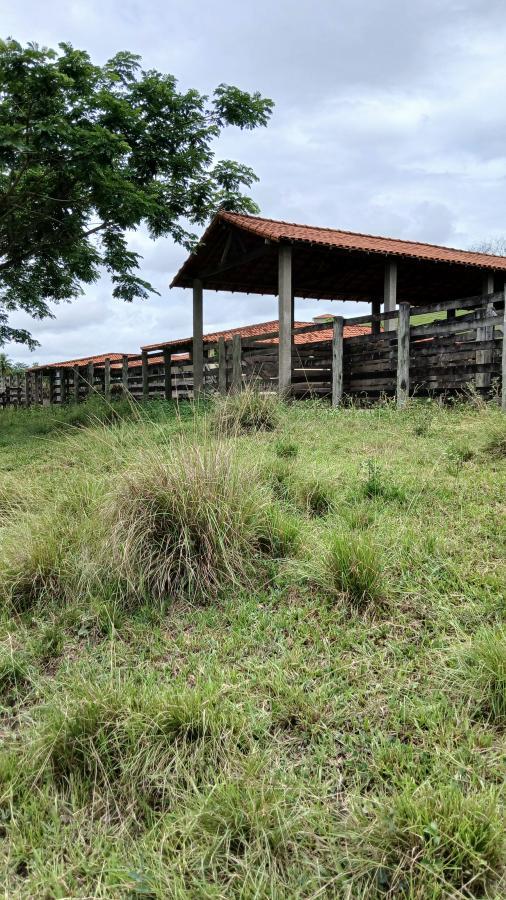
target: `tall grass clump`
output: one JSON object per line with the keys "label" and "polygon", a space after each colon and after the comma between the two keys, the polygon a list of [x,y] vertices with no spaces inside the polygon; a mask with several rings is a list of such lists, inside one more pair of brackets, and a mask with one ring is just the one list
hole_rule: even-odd
{"label": "tall grass clump", "polygon": [[242,391],[216,397],[211,415],[213,430],[220,435],[234,435],[261,430],[266,431],[272,431],[278,426],[281,410],[281,402],[275,393],[262,392],[254,386],[246,385]]}
{"label": "tall grass clump", "polygon": [[486,718],[497,725],[504,726],[506,722],[506,628],[502,625],[494,628],[484,628],[477,633],[462,654],[457,676],[460,693],[468,697],[476,715]]}
{"label": "tall grass clump", "polygon": [[369,608],[381,604],[384,600],[385,594],[383,573],[377,549],[368,536],[355,532],[336,532],[332,536],[324,558],[324,583],[330,593],[345,596],[351,604],[361,609]]}
{"label": "tall grass clump", "polygon": [[361,813],[356,824],[363,855],[357,863],[357,869],[372,869],[372,882],[385,896],[428,897],[434,898],[500,896],[486,893],[500,875],[504,862],[505,841],[501,812],[494,791],[466,795],[457,785],[419,786],[410,783],[391,797],[375,802],[372,819]]}
{"label": "tall grass clump", "polygon": [[261,571],[259,556],[276,555],[276,549],[286,544],[286,534],[277,535],[282,527],[280,518],[272,515],[269,495],[255,479],[250,467],[244,468],[235,460],[233,447],[218,443],[206,445],[184,443],[169,448],[163,460],[149,453],[122,474],[111,497],[106,518],[109,524],[113,567],[136,597],[149,595],[157,599],[176,598],[205,602],[215,597],[226,585],[245,586]]}
{"label": "tall grass clump", "polygon": [[92,686],[85,680],[84,673],[69,684],[65,696],[55,695],[45,707],[31,744],[27,769],[29,778],[51,779],[57,788],[64,791],[75,785],[87,791],[98,791],[105,800],[110,793],[122,814],[129,812],[132,803],[138,808],[164,809],[176,800],[179,794],[195,785],[211,783],[216,775],[231,770],[255,748],[251,723],[238,703],[227,697],[218,684],[205,683],[198,688],[161,686],[151,678],[141,683],[131,676],[121,683],[106,679]]}

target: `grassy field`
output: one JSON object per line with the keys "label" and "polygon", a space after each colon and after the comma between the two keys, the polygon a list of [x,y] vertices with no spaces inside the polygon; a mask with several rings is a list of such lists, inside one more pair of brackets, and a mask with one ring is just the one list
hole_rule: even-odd
{"label": "grassy field", "polygon": [[436,898],[504,897],[506,845],[506,424],[497,408],[477,401],[448,408],[421,400],[400,414],[391,405],[335,410],[308,402],[285,406],[251,396],[200,408],[153,404],[138,412],[122,400],[112,409],[97,402],[57,413],[41,410],[0,413],[0,854],[5,898]]}

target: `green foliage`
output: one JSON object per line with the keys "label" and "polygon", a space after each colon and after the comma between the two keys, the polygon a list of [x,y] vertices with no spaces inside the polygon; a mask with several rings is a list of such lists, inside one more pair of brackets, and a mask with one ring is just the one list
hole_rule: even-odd
{"label": "green foliage", "polygon": [[360,609],[368,609],[384,602],[385,593],[383,573],[377,550],[369,537],[355,533],[337,532],[332,536],[329,549],[325,559],[325,574],[329,587],[334,594],[346,596],[350,602]]}
{"label": "green foliage", "polygon": [[272,101],[221,83],[211,99],[195,90],[179,91],[175,77],[152,70],[143,71],[137,55],[121,51],[102,66],[94,65],[87,53],[62,42],[57,51],[30,44],[24,47],[12,39],[0,43],[0,303],[0,344],[9,339],[35,345],[27,330],[8,327],[8,313],[19,308],[38,318],[50,315],[49,301],[57,302],[78,296],[82,284],[95,282],[102,266],[111,274],[115,296],[130,301],[154,289],[138,275],[140,256],[128,247],[127,232],[144,223],[153,239],[166,235],[190,248],[196,238],[185,225],[201,225],[220,208],[257,212],[257,206],[241,192],[257,179],[249,167],[225,159],[215,162],[213,144],[227,124],[248,129],[266,125],[272,110]]}
{"label": "green foliage", "polygon": [[[503,426],[495,405],[434,408],[434,427],[419,435],[413,428],[425,406],[414,402],[404,416],[390,406],[341,409],[339,416],[325,403],[280,405],[276,434],[260,429],[222,440],[212,432],[212,406],[151,403],[101,423],[92,403],[80,406],[83,427],[54,425],[55,410],[0,411],[0,458],[5,502],[0,521],[0,826],[3,889],[8,897],[146,896],[160,898],[331,897],[368,898],[500,898],[506,894],[506,850],[504,598],[504,460],[483,450]],[[168,560],[158,539],[197,540],[188,559],[207,588],[209,571],[234,563],[206,604],[182,589],[176,603],[157,602],[146,584],[146,569],[135,566],[119,535],[138,521],[144,548],[138,564],[155,560],[158,575]],[[363,490],[370,458],[389,491],[400,485],[411,501],[403,504]],[[333,504],[325,516],[313,514],[307,504],[307,487],[323,483]],[[447,466],[447,448],[456,445],[475,451],[456,479]],[[297,458],[276,454],[276,443],[296,440]],[[11,590],[23,583],[26,590],[13,609]],[[128,559],[117,564],[122,545]]]}
{"label": "green foliage", "polygon": [[462,684],[469,696],[474,713],[489,719],[497,725],[506,725],[506,630],[502,625],[494,628],[483,628],[476,634],[471,643],[463,652],[459,674],[462,679]]}
{"label": "green foliage", "polygon": [[287,439],[280,439],[275,442],[274,448],[277,456],[283,459],[293,458],[297,456],[299,448],[295,441]]}
{"label": "green foliage", "polygon": [[243,469],[234,462],[233,447],[218,443],[209,447],[195,447],[184,443],[163,462],[143,454],[138,467],[124,473],[112,498],[107,518],[110,529],[110,542],[115,568],[139,598],[147,591],[158,599],[181,597],[201,602],[209,601],[226,585],[245,585],[258,571],[258,555],[263,550],[284,545],[287,537],[276,538],[276,525],[270,512],[268,497],[255,482],[254,474]]}
{"label": "green foliage", "polygon": [[416,786],[408,783],[402,790],[374,805],[377,811],[371,824],[362,816],[357,826],[362,827],[366,854],[376,860],[375,878],[377,885],[391,896],[426,896],[442,898],[452,895],[479,897],[493,883],[503,866],[505,846],[501,815],[493,792],[467,796],[457,785],[444,785],[435,790],[429,785]]}
{"label": "green foliage", "polygon": [[270,431],[274,430],[279,422],[281,405],[279,399],[272,393],[261,392],[253,386],[247,386],[241,392],[220,396],[215,399],[212,419],[214,431],[220,435],[232,436],[259,430]]}

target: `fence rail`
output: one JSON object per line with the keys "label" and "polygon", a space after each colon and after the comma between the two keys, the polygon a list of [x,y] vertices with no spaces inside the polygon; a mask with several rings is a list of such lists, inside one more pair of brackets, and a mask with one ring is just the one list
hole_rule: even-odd
{"label": "fence rail", "polygon": [[[344,396],[362,395],[374,399],[381,395],[397,395],[398,406],[403,406],[409,396],[459,391],[470,385],[486,394],[496,384],[502,384],[502,405],[506,412],[506,310],[503,293],[498,293],[417,308],[401,303],[397,310],[380,315],[383,322],[395,319],[396,329],[380,331],[379,323],[367,333],[343,338],[346,326],[371,324],[371,316],[334,319],[332,340],[320,334],[329,330],[329,323],[314,323],[293,328],[291,394],[297,397],[326,396],[337,406]],[[18,375],[0,376],[0,405],[14,407],[81,401],[94,392],[110,397],[124,392],[136,400],[159,399],[188,399],[193,397],[192,345],[186,344],[147,351],[80,367],[66,366],[41,368]],[[230,340],[204,344],[203,390],[207,393],[239,391],[244,384],[254,382],[262,391],[278,390],[278,331],[242,339],[238,334]],[[440,316],[428,322],[419,322],[419,316]]]}

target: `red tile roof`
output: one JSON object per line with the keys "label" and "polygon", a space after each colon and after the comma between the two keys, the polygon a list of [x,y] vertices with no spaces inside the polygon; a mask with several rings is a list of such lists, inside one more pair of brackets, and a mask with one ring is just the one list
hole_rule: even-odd
{"label": "red tile roof", "polygon": [[[221,336],[228,341],[237,333],[243,338],[260,336],[264,334],[270,334],[278,330],[278,320],[272,320],[267,322],[244,326],[206,334],[202,337],[204,343],[216,343]],[[294,344],[300,344],[331,340],[333,331],[331,323],[328,329],[294,335]],[[191,344],[192,338],[188,337],[162,343],[142,346],[142,350],[157,350],[168,347],[175,347]],[[343,333],[344,338],[370,333],[370,326],[345,325]],[[296,321],[293,326],[301,328],[313,325],[315,323]],[[182,353],[172,358],[179,359],[188,358],[188,353]],[[269,338],[266,342],[272,344],[277,344],[277,338]],[[154,364],[155,360],[151,357],[149,361]],[[157,362],[162,362],[162,357],[157,358]]]}
{"label": "red tile roof", "polygon": [[306,243],[351,250],[436,261],[454,263],[494,270],[498,269],[506,270],[506,257],[492,255],[407,240],[403,240],[315,226],[303,225],[243,214],[224,211],[218,213],[217,218],[230,223],[255,235],[274,242],[285,241]]}
{"label": "red tile roof", "polygon": [[[97,365],[103,364],[106,358],[108,358],[112,361],[122,360],[123,354],[117,353],[106,353],[102,354],[53,363],[49,363],[37,366],[30,367],[27,371],[34,371],[51,368],[60,368],[83,367],[91,362]],[[125,354],[128,356],[132,356],[135,354]]]}
{"label": "red tile roof", "polygon": [[[105,359],[109,358],[113,369],[119,368],[124,354],[129,358],[129,367],[141,365],[140,354],[129,354],[109,353],[41,365],[26,370],[33,371],[55,368],[64,368],[83,367],[92,361],[97,366],[103,366]],[[272,320],[267,322],[243,326],[205,334],[203,338],[204,343],[216,343],[220,337],[230,341],[235,334],[239,334],[244,338],[269,334],[278,330],[278,320]],[[294,343],[298,344],[332,340],[332,325],[328,328],[315,332],[294,334]],[[145,345],[140,349],[149,351],[192,344],[192,336],[155,344]],[[353,326],[344,326],[344,338],[369,333],[369,326]],[[163,356],[148,357],[149,365],[162,364]],[[175,360],[183,360],[188,358],[188,353],[182,352],[171,358]],[[314,322],[295,322],[294,325],[301,328],[312,325]],[[269,338],[268,343],[277,344],[277,338]]]}

